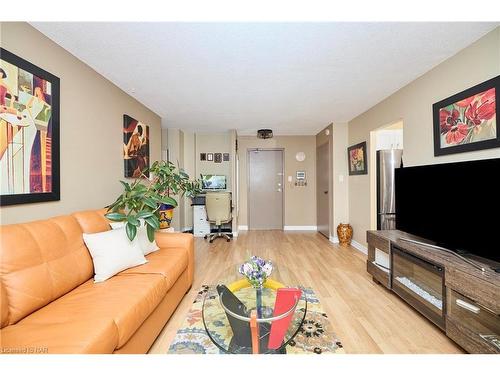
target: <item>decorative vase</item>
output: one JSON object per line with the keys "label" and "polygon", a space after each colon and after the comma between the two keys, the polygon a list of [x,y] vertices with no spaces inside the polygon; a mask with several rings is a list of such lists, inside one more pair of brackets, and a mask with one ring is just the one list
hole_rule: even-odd
{"label": "decorative vase", "polygon": [[340,223],[337,227],[337,233],[340,245],[345,246],[347,246],[351,244],[352,237],[353,233],[353,230],[350,224],[346,223],[347,224]]}
{"label": "decorative vase", "polygon": [[165,229],[170,228],[171,223],[173,216],[173,211],[175,207],[170,205],[162,204],[159,209],[159,213],[160,229]]}
{"label": "decorative vase", "polygon": [[263,286],[261,285],[257,286],[253,286],[256,291],[256,304],[257,314],[257,318],[262,318],[262,292]]}

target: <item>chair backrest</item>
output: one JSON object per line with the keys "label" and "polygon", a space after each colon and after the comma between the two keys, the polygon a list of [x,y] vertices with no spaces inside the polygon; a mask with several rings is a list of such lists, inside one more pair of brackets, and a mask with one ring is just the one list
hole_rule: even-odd
{"label": "chair backrest", "polygon": [[208,219],[210,222],[214,222],[217,225],[231,221],[231,196],[229,192],[208,192],[206,195],[205,203]]}

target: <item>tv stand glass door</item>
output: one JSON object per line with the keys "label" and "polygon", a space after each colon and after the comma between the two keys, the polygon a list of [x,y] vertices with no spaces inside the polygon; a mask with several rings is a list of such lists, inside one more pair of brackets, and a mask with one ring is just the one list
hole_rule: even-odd
{"label": "tv stand glass door", "polygon": [[445,310],[446,306],[445,299],[444,272],[443,268],[413,255],[396,246],[392,246],[392,287],[393,291],[439,327],[444,330],[445,328]]}

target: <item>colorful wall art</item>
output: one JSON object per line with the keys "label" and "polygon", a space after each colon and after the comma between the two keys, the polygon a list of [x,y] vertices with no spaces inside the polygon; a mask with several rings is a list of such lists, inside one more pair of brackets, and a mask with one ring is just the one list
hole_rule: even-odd
{"label": "colorful wall art", "polygon": [[123,138],[124,176],[130,178],[148,178],[149,174],[148,170],[150,165],[149,138],[149,126],[136,120],[128,115],[124,115],[123,134]]}
{"label": "colorful wall art", "polygon": [[500,133],[496,115],[498,111],[500,90],[500,76],[499,76],[438,102],[433,105],[434,141],[434,152],[435,156],[478,150],[496,147],[500,147]]}
{"label": "colorful wall art", "polygon": [[361,143],[348,147],[349,175],[355,175],[366,174],[368,173],[367,168],[367,160],[366,145],[366,141]]}
{"label": "colorful wall art", "polygon": [[0,52],[0,198],[2,206],[7,205],[60,200],[59,163],[59,78],[2,48]]}

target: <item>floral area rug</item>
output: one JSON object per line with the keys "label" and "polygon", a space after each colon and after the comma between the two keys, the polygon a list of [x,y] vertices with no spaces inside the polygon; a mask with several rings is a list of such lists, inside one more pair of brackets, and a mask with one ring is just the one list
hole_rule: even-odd
{"label": "floral area rug", "polygon": [[[332,329],[332,327],[327,315],[323,310],[318,299],[311,288],[303,288],[302,299],[307,299],[307,312],[302,326],[297,334],[286,347],[287,354],[343,354],[344,350],[342,344],[337,338]],[[182,326],[178,331],[169,348],[168,354],[225,354],[215,345],[207,334],[202,319],[202,312],[203,302],[205,295],[209,289],[208,286],[204,286],[198,294]]]}

